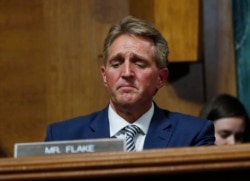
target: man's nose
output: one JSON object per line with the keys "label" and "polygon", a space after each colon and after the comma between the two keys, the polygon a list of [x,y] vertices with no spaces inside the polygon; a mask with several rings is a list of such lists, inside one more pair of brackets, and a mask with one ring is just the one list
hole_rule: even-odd
{"label": "man's nose", "polygon": [[123,68],[123,74],[121,75],[126,76],[131,76],[133,73],[133,65],[132,67],[131,63],[127,62],[128,63],[124,63]]}

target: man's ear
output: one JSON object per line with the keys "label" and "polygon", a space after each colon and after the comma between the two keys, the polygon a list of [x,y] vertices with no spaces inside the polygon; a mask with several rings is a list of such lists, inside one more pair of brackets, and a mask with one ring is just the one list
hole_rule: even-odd
{"label": "man's ear", "polygon": [[159,70],[159,74],[157,86],[158,89],[164,86],[167,81],[169,74],[169,69],[167,68],[163,68]]}
{"label": "man's ear", "polygon": [[103,66],[101,66],[101,72],[103,80],[104,85],[106,86],[107,85],[107,81],[106,76],[105,67]]}
{"label": "man's ear", "polygon": [[103,77],[103,81],[105,85],[107,83],[106,76],[105,74]]}

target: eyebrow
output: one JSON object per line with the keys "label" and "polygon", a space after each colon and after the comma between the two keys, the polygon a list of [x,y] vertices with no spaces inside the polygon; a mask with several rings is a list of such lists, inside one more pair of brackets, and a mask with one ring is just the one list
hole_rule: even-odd
{"label": "eyebrow", "polygon": [[[136,59],[147,61],[147,59],[142,56],[132,53],[132,56],[129,58]],[[108,60],[112,60],[111,61],[117,58],[123,58],[124,57],[123,53],[119,53],[115,55],[109,58],[111,59]]]}

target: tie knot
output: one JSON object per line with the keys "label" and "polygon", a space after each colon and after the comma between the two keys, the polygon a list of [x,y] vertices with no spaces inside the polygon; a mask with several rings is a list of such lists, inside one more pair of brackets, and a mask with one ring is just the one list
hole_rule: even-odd
{"label": "tie knot", "polygon": [[138,126],[134,125],[127,125],[125,128],[125,129],[127,136],[131,137],[135,137],[136,134],[140,132],[140,128]]}
{"label": "tie knot", "polygon": [[128,151],[134,151],[135,149],[134,136],[135,138],[136,134],[140,132],[140,128],[138,126],[134,125],[129,125],[125,127],[126,136],[127,150]]}

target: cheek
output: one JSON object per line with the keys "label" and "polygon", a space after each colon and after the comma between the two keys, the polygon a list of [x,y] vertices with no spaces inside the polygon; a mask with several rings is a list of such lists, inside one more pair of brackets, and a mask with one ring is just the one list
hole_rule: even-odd
{"label": "cheek", "polygon": [[158,86],[159,88],[160,80],[157,74],[148,73],[150,74],[145,74],[142,76],[141,77],[141,81],[145,83],[145,85],[148,85],[153,87],[154,84],[157,88]]}
{"label": "cheek", "polygon": [[109,73],[107,74],[106,75],[106,81],[107,85],[112,85],[116,83],[114,82],[116,82],[118,78],[117,79],[118,75],[117,77],[116,74]]}
{"label": "cheek", "polygon": [[215,134],[215,139],[216,137],[215,142],[216,145],[221,145],[225,144],[225,139],[220,136],[221,135]]}
{"label": "cheek", "polygon": [[220,140],[223,139],[218,133],[215,133],[216,140]]}

